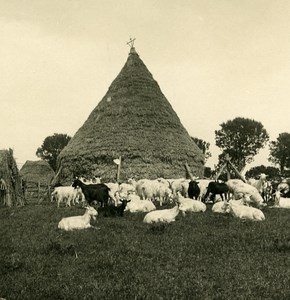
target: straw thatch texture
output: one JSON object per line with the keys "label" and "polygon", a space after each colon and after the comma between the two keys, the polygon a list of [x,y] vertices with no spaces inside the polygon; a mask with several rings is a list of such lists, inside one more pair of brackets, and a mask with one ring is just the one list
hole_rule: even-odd
{"label": "straw thatch texture", "polygon": [[19,173],[23,179],[27,182],[31,182],[38,183],[45,185],[49,185],[55,175],[55,173],[48,163],[47,162],[43,160],[33,161],[27,160],[20,170]]}
{"label": "straw thatch texture", "polygon": [[145,178],[152,178],[163,177],[168,178],[185,177],[185,165],[186,161],[195,175],[201,176],[203,172],[203,156],[200,150],[192,140],[180,121],[170,104],[161,91],[158,84],[154,79],[143,62],[133,48],[132,48],[126,63],[117,77],[112,83],[106,94],[58,157],[58,170],[55,181],[62,182],[70,182],[72,177],[80,174],[87,175],[99,175],[106,180],[112,180],[116,178],[116,166],[113,162],[114,158],[122,157],[120,180],[125,180],[130,177]]}
{"label": "straw thatch texture", "polygon": [[24,200],[21,185],[21,181],[18,170],[17,165],[13,156],[13,149],[7,150],[0,150],[0,205],[8,206],[8,207],[20,205],[24,205]]}

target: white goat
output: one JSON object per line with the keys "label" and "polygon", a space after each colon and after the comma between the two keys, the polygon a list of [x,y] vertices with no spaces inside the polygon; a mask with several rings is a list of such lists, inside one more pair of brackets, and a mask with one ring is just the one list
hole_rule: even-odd
{"label": "white goat", "polygon": [[206,210],[206,205],[202,202],[198,200],[195,200],[190,198],[186,198],[181,195],[180,192],[177,192],[178,202],[180,205],[179,204],[179,209],[182,213],[183,216],[185,216],[186,212],[205,212]]}
{"label": "white goat", "polygon": [[231,179],[226,182],[228,186],[231,193],[233,193],[234,199],[240,199],[242,195],[250,195],[250,203],[262,208],[266,205],[261,195],[255,187],[243,182],[242,180],[236,179]]}
{"label": "white goat", "polygon": [[61,220],[58,224],[58,228],[67,231],[69,231],[77,229],[84,229],[94,227],[89,223],[92,217],[94,221],[95,220],[97,215],[98,215],[97,211],[92,207],[86,207],[86,211],[85,211],[84,215],[79,216],[75,216],[63,218]]}
{"label": "white goat", "polygon": [[178,191],[185,197],[188,197],[188,189],[190,180],[188,179],[182,178],[178,178],[180,179],[169,179],[167,180],[170,184],[171,189],[174,196],[176,196]]}
{"label": "white goat", "polygon": [[141,200],[139,196],[135,194],[129,194],[128,196],[128,200],[131,200],[131,202],[127,204],[125,211],[130,211],[131,213],[140,212],[149,212],[155,210],[156,210],[156,208],[154,204],[149,200]]}
{"label": "white goat", "polygon": [[214,203],[212,207],[212,211],[215,213],[227,213],[227,210],[226,201],[222,201]]}
{"label": "white goat", "polygon": [[152,224],[153,223],[169,223],[174,222],[176,217],[179,213],[179,209],[178,205],[177,205],[170,209],[157,210],[153,211],[152,211],[146,214],[143,220],[144,223]]}
{"label": "white goat", "polygon": [[234,216],[234,217],[239,218],[245,220],[261,221],[265,220],[265,217],[262,211],[256,208],[242,205],[232,202],[230,202],[225,204],[227,208],[227,212],[228,212]]}
{"label": "white goat", "polygon": [[51,200],[56,199],[57,203],[57,207],[59,207],[61,202],[64,202],[66,206],[71,206],[71,203],[74,204],[80,199],[82,200],[84,198],[82,193],[81,189],[77,188],[76,190],[74,187],[70,186],[60,186],[55,188],[51,195]]}
{"label": "white goat", "polygon": [[275,203],[273,207],[280,208],[290,208],[290,198],[287,198],[281,197],[281,192],[277,190],[274,194],[275,196]]}
{"label": "white goat", "polygon": [[113,201],[116,207],[119,203],[120,205],[119,200],[119,189],[120,187],[118,183],[108,182],[110,183],[105,183],[106,187],[107,185],[110,190],[109,191],[109,196]]}
{"label": "white goat", "polygon": [[259,192],[261,194],[263,193],[264,187],[266,183],[267,177],[267,175],[263,173],[261,173],[258,180],[252,178],[248,179],[247,183],[255,187]]}
{"label": "white goat", "polygon": [[163,203],[171,198],[172,192],[170,188],[169,189],[169,184],[165,179],[161,178],[153,180],[145,179],[143,179],[139,180],[136,185],[136,191],[137,195],[139,195],[142,200],[149,200],[154,201],[155,199],[159,200],[159,203],[161,207]]}

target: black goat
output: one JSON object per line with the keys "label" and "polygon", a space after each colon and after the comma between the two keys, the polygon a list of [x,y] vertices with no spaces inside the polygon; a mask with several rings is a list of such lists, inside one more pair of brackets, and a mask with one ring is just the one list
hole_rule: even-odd
{"label": "black goat", "polygon": [[127,200],[126,199],[122,200],[119,201],[121,201],[121,205],[118,206],[110,205],[104,208],[103,209],[103,216],[106,217],[123,217],[124,213],[124,211],[127,205],[131,200]]}
{"label": "black goat", "polygon": [[188,197],[192,199],[196,199],[197,200],[200,194],[200,189],[198,185],[198,182],[196,181],[191,180],[189,183],[188,190]]}
{"label": "black goat", "polygon": [[101,203],[101,207],[107,206],[108,204],[109,194],[110,188],[106,185],[102,183],[96,184],[86,184],[81,181],[82,180],[76,179],[75,179],[72,185],[74,188],[79,187],[80,187],[85,197],[85,198],[89,205],[90,205],[95,201],[99,202]]}
{"label": "black goat", "polygon": [[210,194],[211,194],[210,199],[211,201],[215,202],[215,197],[216,195],[220,195],[223,202],[224,199],[223,196],[225,193],[225,197],[227,200],[227,194],[229,191],[229,189],[226,183],[222,183],[214,181],[212,183],[211,181],[208,185],[207,191],[204,197],[205,201]]}

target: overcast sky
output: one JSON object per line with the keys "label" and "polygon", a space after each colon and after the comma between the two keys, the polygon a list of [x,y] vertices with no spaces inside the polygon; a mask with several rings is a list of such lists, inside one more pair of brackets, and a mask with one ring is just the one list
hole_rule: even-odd
{"label": "overcast sky", "polygon": [[[270,136],[270,140],[276,140],[280,132],[290,132],[289,110],[290,90],[290,0],[122,0],[0,0],[0,123],[0,149],[12,148],[19,167],[27,160],[37,160],[35,153],[46,137],[55,133],[66,133],[73,136],[99,102],[127,60],[129,48],[126,44],[130,37],[136,38],[135,46],[136,50],[176,112],[189,134],[209,142],[213,156],[206,165],[213,167],[220,152],[215,145],[214,131],[220,128],[220,124],[236,117],[250,118],[262,123]],[[268,151],[266,147],[255,159],[254,165],[267,164]]]}

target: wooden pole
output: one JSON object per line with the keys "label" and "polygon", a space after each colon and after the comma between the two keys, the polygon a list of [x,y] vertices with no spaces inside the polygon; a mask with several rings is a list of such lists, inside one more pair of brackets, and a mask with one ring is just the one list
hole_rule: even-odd
{"label": "wooden pole", "polygon": [[195,180],[193,174],[191,172],[190,167],[189,167],[187,162],[186,161],[185,166],[186,170],[191,180]]}
{"label": "wooden pole", "polygon": [[120,177],[121,162],[121,155],[119,158],[119,164],[117,166],[117,183],[119,183]]}
{"label": "wooden pole", "polygon": [[229,161],[228,162],[233,169],[236,173],[241,179],[243,182],[246,182],[246,180],[240,173],[233,164]]}

